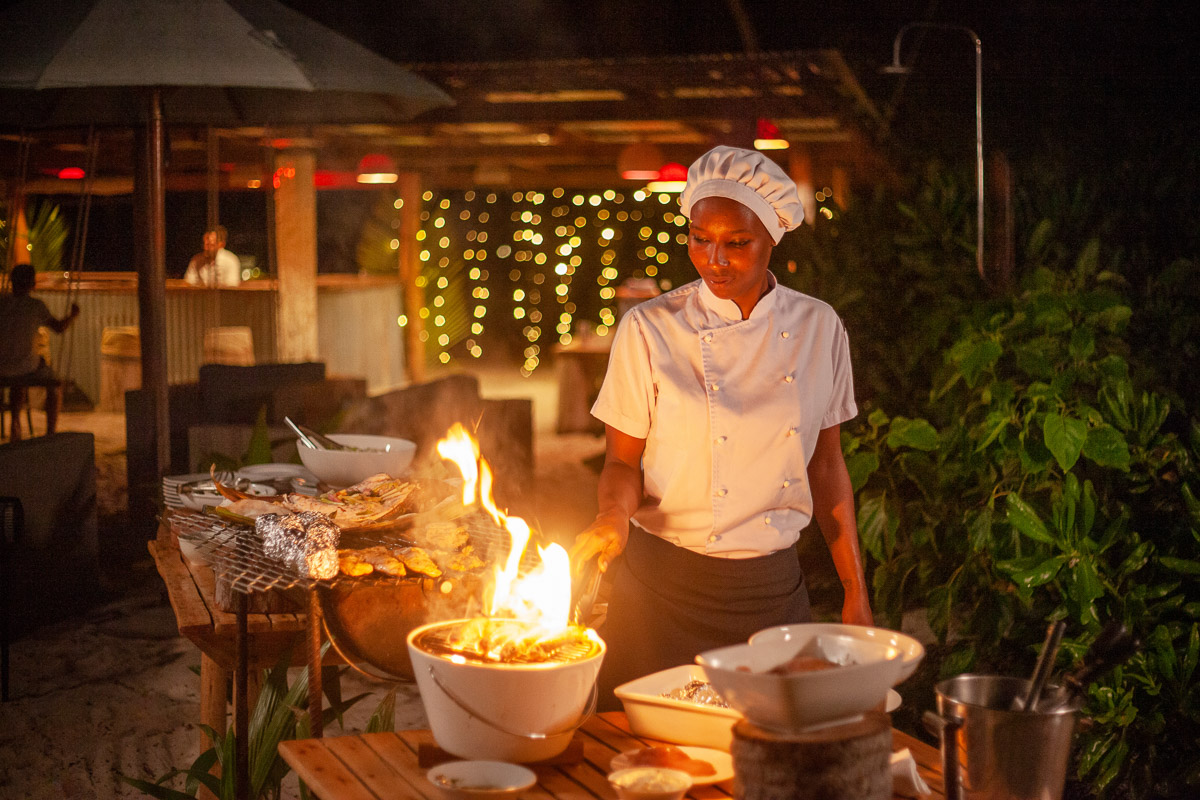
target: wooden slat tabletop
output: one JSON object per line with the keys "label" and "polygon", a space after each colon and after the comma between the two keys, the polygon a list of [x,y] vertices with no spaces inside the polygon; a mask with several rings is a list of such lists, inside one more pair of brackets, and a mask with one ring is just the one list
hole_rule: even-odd
{"label": "wooden slat tabletop", "polygon": [[[422,746],[434,744],[431,732],[424,730],[287,741],[280,744],[279,753],[321,800],[396,800],[400,798],[441,798],[438,790],[425,779],[426,768],[419,765],[418,756]],[[593,716],[579,731],[584,759],[577,763],[535,767],[539,784],[522,796],[539,800],[605,800],[616,797],[606,778],[611,759],[619,753],[649,743],[631,733],[624,713],[610,712]],[[922,775],[934,790],[929,800],[941,800],[942,792],[938,750],[899,731],[893,731],[894,749],[909,747]],[[693,789],[687,796],[699,800],[713,800],[732,797],[732,780]]]}

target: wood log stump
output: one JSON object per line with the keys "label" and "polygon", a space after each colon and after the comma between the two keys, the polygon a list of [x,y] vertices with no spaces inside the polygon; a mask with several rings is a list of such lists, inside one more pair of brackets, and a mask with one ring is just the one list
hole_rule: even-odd
{"label": "wood log stump", "polygon": [[872,710],[856,721],[831,727],[822,727],[798,733],[782,734],[764,730],[743,719],[734,725],[731,751],[735,774],[733,795],[740,800],[843,800],[850,797],[859,800],[891,800],[892,782],[889,765],[892,742],[889,714]]}

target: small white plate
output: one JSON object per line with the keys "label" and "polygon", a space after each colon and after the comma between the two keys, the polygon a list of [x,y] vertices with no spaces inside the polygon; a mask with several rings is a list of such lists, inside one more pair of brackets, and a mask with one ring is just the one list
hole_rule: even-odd
{"label": "small white plate", "polygon": [[537,781],[536,773],[526,767],[506,762],[477,760],[447,762],[429,769],[426,774],[427,779],[440,790],[444,797],[454,800],[467,800],[473,798],[506,798],[515,797],[533,787]]}
{"label": "small white plate", "polygon": [[237,476],[254,481],[264,481],[288,478],[302,477],[307,479],[316,480],[315,476],[303,465],[282,463],[269,463],[245,466],[236,471]]}
{"label": "small white plate", "polygon": [[895,689],[889,689],[887,695],[885,705],[885,712],[890,713],[899,708],[902,703],[902,697]]}
{"label": "small white plate", "polygon": [[[734,773],[731,755],[720,750],[710,748],[691,746],[677,746],[690,758],[707,762],[716,770],[715,774],[702,776],[692,776],[694,786],[704,786],[731,779]],[[620,753],[611,760],[610,772],[635,766],[631,759],[644,747]]]}

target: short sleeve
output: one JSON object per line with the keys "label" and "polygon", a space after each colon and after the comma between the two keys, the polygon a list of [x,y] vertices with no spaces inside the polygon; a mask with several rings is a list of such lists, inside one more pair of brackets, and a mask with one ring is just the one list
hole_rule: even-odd
{"label": "short sleeve", "polygon": [[849,420],[856,416],[858,411],[854,396],[853,377],[848,339],[848,335],[840,319],[836,319],[835,333],[831,338],[832,383],[829,403],[821,423],[821,429],[828,428]]}
{"label": "short sleeve", "polygon": [[648,344],[643,330],[641,316],[632,312],[623,318],[616,331],[603,384],[591,411],[592,415],[601,421],[631,436],[641,439],[646,439],[650,431],[654,399],[653,376]]}

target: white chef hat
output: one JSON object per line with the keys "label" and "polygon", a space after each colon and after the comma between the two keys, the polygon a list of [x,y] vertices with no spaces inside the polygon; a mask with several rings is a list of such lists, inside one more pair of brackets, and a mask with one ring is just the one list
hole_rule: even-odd
{"label": "white chef hat", "polygon": [[760,218],[776,244],[782,239],[783,234],[799,226],[803,218],[803,208],[796,185],[774,161],[757,151],[718,145],[700,157],[689,167],[686,184],[681,195],[681,208],[684,215],[690,218],[693,205],[703,198],[715,196],[725,197],[737,201],[750,209]]}

